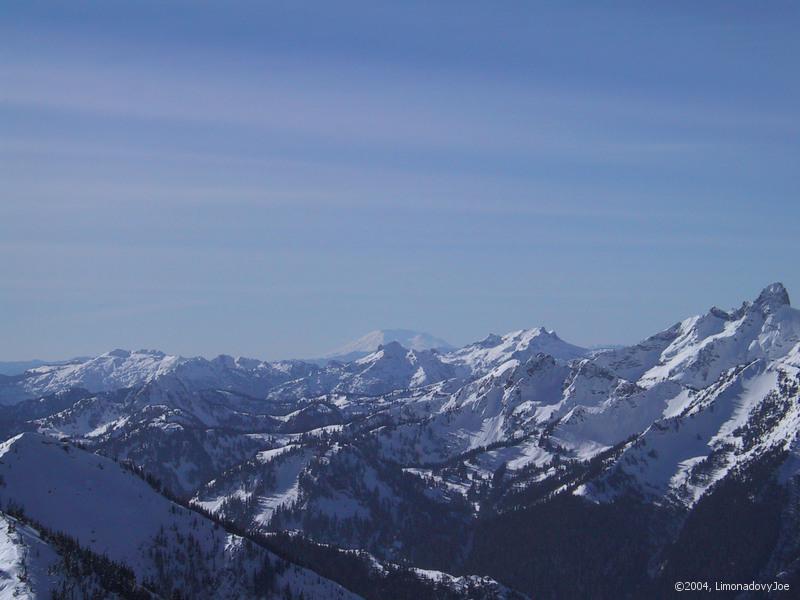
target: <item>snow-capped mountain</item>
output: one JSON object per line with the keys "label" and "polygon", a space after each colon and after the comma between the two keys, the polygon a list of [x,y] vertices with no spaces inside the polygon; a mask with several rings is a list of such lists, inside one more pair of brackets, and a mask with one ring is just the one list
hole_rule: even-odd
{"label": "snow-capped mountain", "polygon": [[567,361],[586,356],[589,352],[585,349],[568,343],[560,339],[555,332],[541,327],[537,328],[515,331],[502,336],[491,334],[483,340],[445,354],[445,362],[464,367],[474,376],[482,375],[513,360],[524,361],[539,354],[545,354],[562,361]]}
{"label": "snow-capped mountain", "polygon": [[454,347],[446,341],[426,333],[403,329],[382,329],[373,331],[326,354],[321,359],[326,360],[335,360],[341,362],[349,362],[363,357],[376,351],[382,346],[395,342],[408,349],[417,351],[428,350],[450,350]]}
{"label": "snow-capped mountain", "polygon": [[[616,597],[634,577],[639,595],[661,597],[661,585],[688,570],[701,576],[800,577],[800,543],[793,533],[800,524],[800,319],[782,284],[773,284],[734,310],[709,309],[630,346],[591,351],[568,343],[546,328],[520,330],[450,350],[413,349],[396,342],[382,343],[359,358],[316,365],[297,361],[270,363],[221,356],[211,361],[167,356],[156,352],[113,352],[81,363],[36,369],[0,382],[6,402],[0,413],[5,435],[36,431],[13,440],[0,458],[0,475],[14,486],[0,487],[0,496],[35,506],[44,490],[24,496],[26,474],[8,470],[12,455],[56,448],[54,463],[82,490],[93,478],[62,461],[69,455],[54,438],[81,442],[80,457],[111,457],[132,462],[185,500],[249,534],[281,538],[302,562],[325,569],[358,556],[367,563],[410,564],[420,572],[402,575],[411,587],[420,585],[420,573],[453,573],[434,576],[456,597],[465,597],[464,582],[487,576],[514,590],[537,597],[571,597],[559,581],[580,580],[585,596]],[[744,547],[725,540],[726,520],[733,520],[761,538]],[[386,582],[362,573],[371,594]],[[723,551],[712,570],[699,556]],[[585,553],[598,539],[609,540],[604,552]],[[480,584],[478,597],[490,597],[501,588]],[[135,568],[138,555],[120,554],[118,559]],[[711,530],[722,548],[702,546]],[[625,563],[614,547],[635,549]]]}
{"label": "snow-capped mountain", "polygon": [[0,380],[0,403],[10,404],[74,388],[85,389],[90,392],[102,392],[133,387],[158,380],[165,389],[194,391],[206,389],[221,389],[262,397],[272,386],[315,370],[316,366],[296,361],[266,362],[253,359],[221,355],[211,360],[202,357],[186,358],[153,350],[130,351],[117,349],[93,358],[62,365],[50,365],[33,368],[20,375]]}
{"label": "snow-capped mountain", "polygon": [[88,360],[90,357],[77,357],[69,360],[52,361],[38,360],[38,359],[23,361],[16,361],[0,362],[0,375],[9,376],[19,375],[33,368],[49,366],[58,366]]}

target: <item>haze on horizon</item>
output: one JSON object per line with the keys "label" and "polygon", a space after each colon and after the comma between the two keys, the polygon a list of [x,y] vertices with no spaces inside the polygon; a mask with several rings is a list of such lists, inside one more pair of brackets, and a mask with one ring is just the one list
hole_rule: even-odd
{"label": "haze on horizon", "polygon": [[156,348],[185,355],[233,354],[269,358],[317,356],[374,329],[407,328],[430,333],[457,345],[516,329],[543,325],[579,345],[633,342],[713,305],[736,306],[773,281],[783,281],[791,295],[800,294],[800,69],[800,6],[791,2],[565,5],[546,3],[344,3],[167,2],[11,2],[0,9],[0,360],[55,359],[125,348]]}

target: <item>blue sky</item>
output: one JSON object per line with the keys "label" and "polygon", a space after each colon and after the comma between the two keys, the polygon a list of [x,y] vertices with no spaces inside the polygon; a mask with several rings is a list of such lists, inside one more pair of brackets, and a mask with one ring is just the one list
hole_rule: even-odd
{"label": "blue sky", "polygon": [[458,344],[523,327],[546,325],[573,343],[630,343],[712,305],[736,305],[776,279],[800,297],[800,35],[800,5],[787,2],[551,3],[215,2],[42,2],[9,0],[0,11],[0,360],[99,353],[115,347],[160,349],[189,355],[227,353],[270,358],[317,355],[375,328],[423,329]]}

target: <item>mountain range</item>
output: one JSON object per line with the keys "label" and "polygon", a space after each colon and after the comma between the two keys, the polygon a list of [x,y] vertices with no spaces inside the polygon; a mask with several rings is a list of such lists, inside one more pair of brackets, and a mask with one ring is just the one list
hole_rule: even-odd
{"label": "mountain range", "polygon": [[316,361],[267,361],[229,357],[185,358],[151,350],[114,350],[97,357],[35,367],[0,381],[0,518],[6,523],[0,536],[0,595],[89,597],[93,594],[196,597],[201,590],[215,589],[215,597],[579,598],[672,597],[674,580],[778,581],[798,589],[800,575],[800,311],[792,308],[786,288],[775,282],[735,309],[710,308],[630,346],[586,350],[541,327],[494,335],[457,349],[434,337],[398,329],[374,332]]}

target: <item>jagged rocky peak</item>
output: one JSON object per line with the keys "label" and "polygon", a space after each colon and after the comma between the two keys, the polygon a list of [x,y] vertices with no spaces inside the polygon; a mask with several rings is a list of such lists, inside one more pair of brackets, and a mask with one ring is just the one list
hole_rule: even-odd
{"label": "jagged rocky peak", "polygon": [[493,333],[490,333],[487,337],[480,341],[475,344],[483,347],[490,347],[498,345],[502,340],[501,336]]}
{"label": "jagged rocky peak", "polygon": [[738,320],[748,311],[754,308],[766,314],[770,314],[785,306],[790,306],[790,299],[787,291],[782,283],[776,282],[765,287],[760,293],[755,301],[746,301],[737,309],[730,311],[726,311],[714,305],[709,311],[711,315],[724,320]]}
{"label": "jagged rocky peak", "polygon": [[213,358],[211,362],[216,364],[225,368],[235,368],[237,364],[238,359],[230,355],[225,354],[221,354]]}
{"label": "jagged rocky peak", "polygon": [[790,306],[790,299],[787,291],[782,283],[778,282],[769,285],[763,289],[753,305],[755,305],[769,312],[773,312],[778,309],[784,306]]}
{"label": "jagged rocky peak", "polygon": [[528,359],[526,363],[524,363],[525,366],[535,368],[544,368],[554,366],[556,363],[555,359],[552,356],[542,352],[539,352],[533,356]]}
{"label": "jagged rocky peak", "polygon": [[514,379],[525,374],[530,376],[547,373],[559,369],[559,364],[553,356],[542,352],[539,352],[518,365],[514,369],[512,375]]}
{"label": "jagged rocky peak", "polygon": [[390,341],[385,344],[381,344],[378,348],[378,350],[383,352],[388,355],[392,355],[407,354],[407,349],[403,345],[396,341]]}
{"label": "jagged rocky peak", "polygon": [[406,357],[410,351],[397,341],[392,341],[384,344],[380,344],[374,352],[363,357],[354,362],[358,364],[368,364],[381,359],[400,359]]}
{"label": "jagged rocky peak", "polygon": [[720,319],[726,320],[730,320],[732,318],[732,314],[716,306],[710,307],[709,313],[714,316]]}

